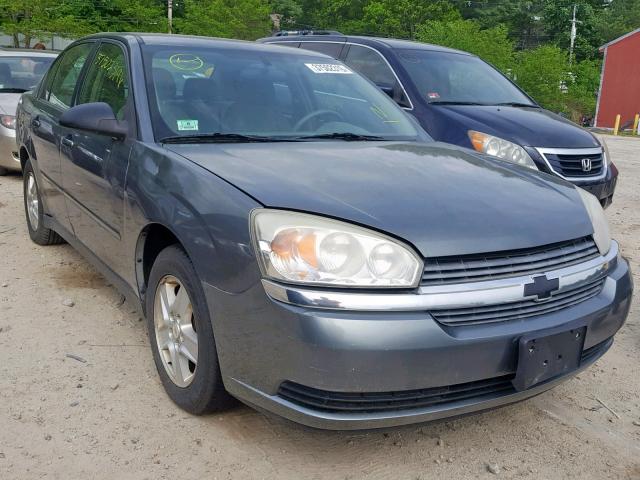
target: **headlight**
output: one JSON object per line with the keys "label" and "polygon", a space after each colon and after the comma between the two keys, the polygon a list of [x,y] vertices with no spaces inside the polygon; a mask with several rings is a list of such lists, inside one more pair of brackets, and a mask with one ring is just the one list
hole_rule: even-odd
{"label": "headlight", "polygon": [[0,124],[6,128],[14,130],[16,127],[16,118],[15,116],[7,115],[1,115],[0,118]]}
{"label": "headlight", "polygon": [[519,165],[528,167],[533,169],[537,169],[537,167],[529,155],[521,146],[494,136],[471,130],[467,132],[476,151],[490,155]]}
{"label": "headlight", "polygon": [[346,223],[318,216],[278,210],[260,209],[253,214],[253,236],[257,254],[263,274],[272,279],[304,284],[346,287],[369,287],[408,288],[417,286],[422,272],[422,260],[407,246],[385,235]]}
{"label": "headlight", "polygon": [[594,231],[593,238],[601,254],[604,255],[609,252],[611,244],[611,238],[608,223],[601,205],[597,198],[595,196],[579,187],[576,187],[582,199],[584,205],[591,220]]}

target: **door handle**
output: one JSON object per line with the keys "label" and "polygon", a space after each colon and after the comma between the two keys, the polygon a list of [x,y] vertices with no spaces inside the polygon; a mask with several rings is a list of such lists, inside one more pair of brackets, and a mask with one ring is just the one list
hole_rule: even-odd
{"label": "door handle", "polygon": [[33,128],[37,128],[40,127],[41,123],[39,119],[38,118],[34,118],[31,123],[31,125]]}
{"label": "door handle", "polygon": [[63,137],[61,141],[62,145],[72,148],[74,145],[74,143],[71,137],[69,136],[65,137]]}

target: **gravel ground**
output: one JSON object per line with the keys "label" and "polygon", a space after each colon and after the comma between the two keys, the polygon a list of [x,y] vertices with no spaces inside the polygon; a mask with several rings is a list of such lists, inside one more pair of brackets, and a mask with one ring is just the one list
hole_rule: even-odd
{"label": "gravel ground", "polygon": [[[43,248],[29,242],[22,210],[21,177],[0,177],[0,459],[0,479],[58,478],[63,479],[114,478],[303,479],[427,479],[431,478],[640,479],[640,308],[636,299],[627,323],[610,352],[586,372],[555,389],[523,403],[459,420],[379,431],[350,433],[315,431],[240,406],[226,413],[196,418],[181,412],[165,395],[155,371],[144,326],[134,306],[127,302],[68,245]],[[606,137],[613,157],[621,172],[615,203],[607,212],[613,232],[636,271],[636,284],[640,286],[640,139]]]}

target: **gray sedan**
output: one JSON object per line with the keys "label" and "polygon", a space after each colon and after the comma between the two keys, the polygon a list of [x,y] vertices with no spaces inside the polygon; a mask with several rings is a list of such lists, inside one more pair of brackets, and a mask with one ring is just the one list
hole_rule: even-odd
{"label": "gray sedan", "polygon": [[335,429],[386,427],[464,414],[522,400],[549,389],[592,364],[609,349],[631,306],[632,284],[629,267],[609,233],[601,205],[594,196],[561,179],[456,146],[433,142],[402,109],[371,83],[340,62],[320,54],[268,45],[192,37],[133,34],[103,34],[76,41],[62,53],[37,89],[24,95],[17,114],[17,138],[24,177],[26,223],[33,242],[44,245],[67,240],[145,312],[153,357],[166,392],[177,405],[196,415],[224,409],[232,398],[311,426]]}
{"label": "gray sedan", "polygon": [[38,83],[57,55],[56,53],[33,50],[5,49],[0,49],[0,175],[5,175],[9,170],[20,171],[20,166],[15,139],[15,114],[17,105],[22,93],[31,89]]}

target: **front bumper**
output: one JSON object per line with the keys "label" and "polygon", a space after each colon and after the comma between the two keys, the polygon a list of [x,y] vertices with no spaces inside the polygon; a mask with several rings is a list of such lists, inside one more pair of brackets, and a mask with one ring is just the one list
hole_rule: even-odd
{"label": "front bumper", "polygon": [[606,208],[611,205],[618,178],[618,170],[613,163],[609,163],[606,175],[603,179],[591,181],[587,180],[581,181],[577,181],[571,182],[578,186],[591,193],[599,199],[602,206]]}
{"label": "front bumper", "polygon": [[[297,306],[271,299],[259,283],[240,295],[227,294],[205,283],[205,290],[212,314],[222,373],[227,391],[247,403],[311,427],[331,429],[362,429],[395,426],[467,414],[519,401],[538,394],[562,382],[600,357],[609,346],[608,342],[623,324],[630,308],[633,285],[627,261],[620,257],[608,273],[602,291],[596,296],[566,309],[518,321],[473,325],[447,326],[439,323],[425,310],[403,311],[355,311]],[[285,382],[325,392],[350,393],[395,392],[451,386],[514,375],[517,367],[518,341],[522,335],[545,331],[568,325],[587,326],[584,347],[595,353],[582,362],[578,370],[523,391],[505,390],[420,408],[375,412],[329,412],[320,408],[308,408],[286,398],[278,392]]]}
{"label": "front bumper", "polygon": [[19,156],[17,150],[16,138],[15,137],[16,133],[15,130],[8,129],[1,125],[0,126],[0,167],[14,171],[21,171],[21,166]]}

